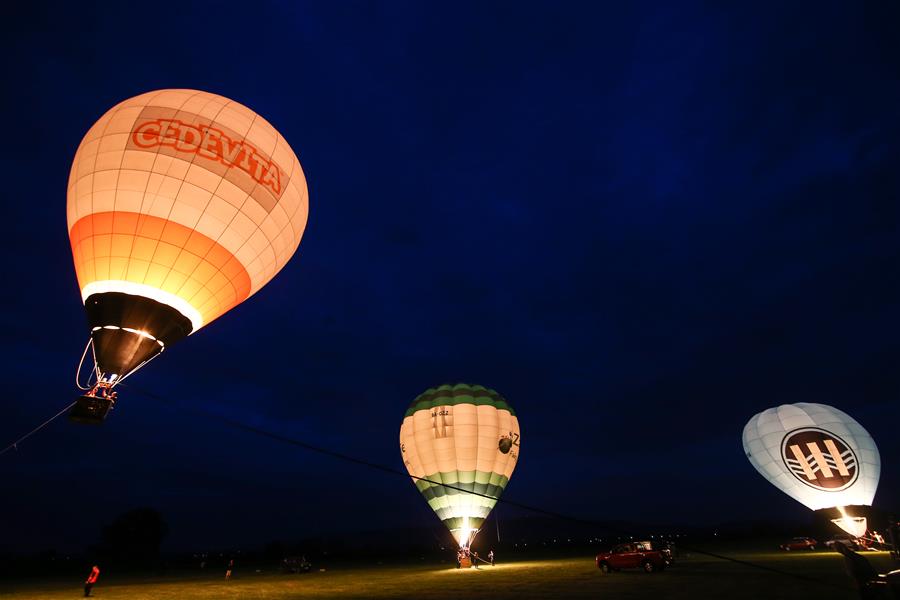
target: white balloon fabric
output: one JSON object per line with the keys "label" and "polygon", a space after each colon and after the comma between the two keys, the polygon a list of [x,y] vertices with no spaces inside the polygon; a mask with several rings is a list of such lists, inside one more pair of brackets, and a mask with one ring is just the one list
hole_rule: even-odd
{"label": "white balloon fabric", "polygon": [[750,419],[743,431],[743,443],[745,454],[756,469],[774,485],[812,510],[857,505],[871,506],[879,481],[881,464],[879,452],[872,437],[856,420],[840,410],[826,405],[811,403],[798,403],[767,409]]}

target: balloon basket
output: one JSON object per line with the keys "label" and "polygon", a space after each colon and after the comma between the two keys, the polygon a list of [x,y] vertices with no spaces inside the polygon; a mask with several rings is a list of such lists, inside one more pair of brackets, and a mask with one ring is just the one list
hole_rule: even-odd
{"label": "balloon basket", "polygon": [[90,395],[80,396],[69,414],[69,419],[74,422],[86,424],[98,424],[102,423],[113,406],[114,402],[111,398],[107,398]]}

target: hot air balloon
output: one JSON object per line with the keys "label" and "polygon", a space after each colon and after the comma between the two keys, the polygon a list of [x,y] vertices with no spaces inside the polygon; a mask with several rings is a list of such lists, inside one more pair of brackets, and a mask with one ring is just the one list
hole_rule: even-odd
{"label": "hot air balloon", "polygon": [[457,384],[428,389],[414,400],[406,412],[400,431],[401,457],[416,487],[462,548],[470,544],[505,488],[519,458],[520,430],[515,412],[504,398],[495,391],[478,385]]}
{"label": "hot air balloon", "polygon": [[859,423],[844,412],[826,405],[811,403],[797,403],[768,409],[752,417],[743,430],[743,450],[753,466],[771,483],[796,500],[813,510],[827,512],[833,522],[851,535],[861,537],[867,530],[866,507],[871,506],[880,477],[880,455],[873,439]]}
{"label": "hot air balloon", "polygon": [[196,90],[169,89],[145,93],[115,105],[90,128],[75,154],[68,183],[67,221],[75,268],[91,334],[81,361],[90,353],[95,367],[84,389],[90,390],[77,404],[71,416],[102,421],[114,398],[113,387],[164,351],[254,294],[284,266],[299,245],[308,217],[308,188],[299,161],[285,139],[263,118],[245,106],[222,96]]}

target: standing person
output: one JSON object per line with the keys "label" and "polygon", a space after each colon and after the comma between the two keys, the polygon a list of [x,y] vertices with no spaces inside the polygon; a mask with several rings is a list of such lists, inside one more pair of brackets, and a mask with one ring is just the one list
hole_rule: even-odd
{"label": "standing person", "polygon": [[233,559],[229,559],[229,561],[227,565],[227,569],[225,574],[225,578],[226,580],[230,580],[231,579],[234,566],[234,561]]}
{"label": "standing person", "polygon": [[472,562],[476,569],[480,568],[479,567],[478,565],[479,557],[478,553],[476,550],[473,554],[473,560]]}
{"label": "standing person", "polygon": [[461,568],[462,550],[458,549],[456,553],[456,567],[457,569]]}
{"label": "standing person", "polygon": [[84,597],[88,597],[91,596],[91,591],[99,576],[100,571],[98,566],[94,565],[88,577],[85,582],[84,591]]}
{"label": "standing person", "polygon": [[488,558],[491,565],[491,566],[495,566],[495,561],[494,552],[492,549],[489,551]]}

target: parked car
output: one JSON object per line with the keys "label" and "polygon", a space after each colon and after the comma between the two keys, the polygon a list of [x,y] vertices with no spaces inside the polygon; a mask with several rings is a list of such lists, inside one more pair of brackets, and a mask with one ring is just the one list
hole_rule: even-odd
{"label": "parked car", "polygon": [[815,550],[818,544],[816,540],[810,537],[794,537],[779,546],[783,550],[787,551],[798,550]]}
{"label": "parked car", "polygon": [[597,566],[605,573],[626,568],[640,568],[649,573],[665,570],[667,563],[662,551],[647,549],[642,542],[621,544],[614,547],[611,551],[598,554],[595,559]]}

